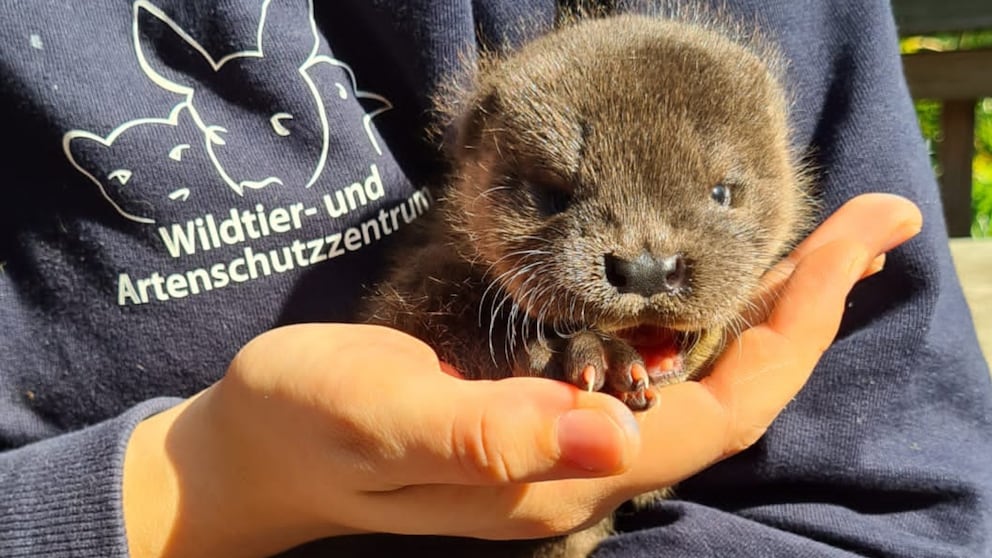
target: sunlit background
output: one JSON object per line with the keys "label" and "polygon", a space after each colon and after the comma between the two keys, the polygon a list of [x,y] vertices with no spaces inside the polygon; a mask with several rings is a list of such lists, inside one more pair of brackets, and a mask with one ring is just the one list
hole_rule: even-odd
{"label": "sunlit background", "polygon": [[[971,227],[971,236],[981,238],[992,238],[992,98],[979,99],[976,103],[974,149],[972,169],[972,203],[973,219]],[[904,37],[900,45],[903,54],[931,51],[942,52],[992,47],[992,30]],[[930,146],[935,172],[940,176],[943,171],[934,155],[937,151],[937,143],[943,140],[941,125],[941,102],[933,99],[920,99],[915,102],[923,134]]]}

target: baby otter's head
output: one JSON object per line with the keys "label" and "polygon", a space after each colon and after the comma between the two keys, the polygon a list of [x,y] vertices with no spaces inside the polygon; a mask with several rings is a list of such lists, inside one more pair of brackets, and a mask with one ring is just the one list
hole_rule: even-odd
{"label": "baby otter's head", "polygon": [[[588,327],[609,333],[620,332],[632,341],[647,337],[674,339],[683,351],[701,336],[734,324],[755,294],[760,275],[795,241],[808,209],[802,172],[789,149],[786,96],[764,53],[702,26],[641,16],[585,20],[534,41],[506,57],[485,60],[459,116],[455,153],[455,182],[449,197],[448,216],[468,241],[463,248],[531,319],[563,332]],[[708,356],[685,355],[688,374]]]}

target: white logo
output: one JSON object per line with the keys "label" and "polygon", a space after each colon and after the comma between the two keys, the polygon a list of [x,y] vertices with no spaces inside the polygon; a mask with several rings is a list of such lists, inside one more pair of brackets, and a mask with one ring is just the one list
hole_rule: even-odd
{"label": "white logo", "polygon": [[[334,125],[355,126],[347,118],[357,118],[377,156],[384,153],[371,123],[375,117],[393,107],[383,96],[358,89],[354,71],[344,62],[319,53],[320,42],[311,0],[307,0],[305,15],[291,13],[286,1],[276,2],[286,9],[274,10],[272,0],[264,0],[257,30],[255,48],[226,55],[217,59],[162,10],[147,0],[138,0],[133,4],[132,39],[136,59],[147,78],[160,88],[182,97],[167,117],[143,117],[125,122],[105,136],[82,130],[72,130],[63,135],[63,149],[70,163],[99,188],[104,198],[126,219],[141,223],[156,223],[156,211],[168,204],[180,204],[196,197],[196,189],[221,184],[241,198],[247,191],[276,186],[309,188],[320,178],[327,162],[331,127],[327,107],[336,110]],[[353,105],[339,105],[353,97],[377,104],[373,110],[356,113]],[[314,77],[330,71],[335,83],[330,93],[320,90]],[[148,153],[150,145],[163,145],[162,153]],[[204,168],[215,179],[203,184]]]}

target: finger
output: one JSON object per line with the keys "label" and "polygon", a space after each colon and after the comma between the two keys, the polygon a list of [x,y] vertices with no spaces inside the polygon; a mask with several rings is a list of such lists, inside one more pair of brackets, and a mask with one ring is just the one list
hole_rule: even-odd
{"label": "finger", "polygon": [[878,253],[884,253],[899,245],[919,232],[922,224],[922,216],[917,206],[907,199],[893,194],[877,193],[859,195],[846,202],[832,214],[803,241],[797,246],[787,258],[794,265],[803,259],[806,255],[830,242],[843,238],[871,239]]}
{"label": "finger", "polygon": [[729,424],[726,452],[735,453],[755,442],[807,380],[814,367],[835,336],[841,320],[848,292],[866,271],[873,260],[869,247],[853,240],[836,240],[809,253],[799,264],[785,288],[777,306],[766,322],[744,332],[736,343],[736,350],[728,350],[719,359],[712,374],[702,381],[728,411]]}
{"label": "finger", "polygon": [[498,381],[465,381],[443,376],[428,391],[420,389],[420,404],[397,410],[396,417],[404,417],[405,426],[396,435],[403,445],[406,464],[395,479],[405,484],[502,485],[562,478],[584,478],[616,474],[626,469],[637,454],[640,441],[638,427],[631,412],[615,398],[599,393],[590,394],[563,383],[537,378],[514,378]]}
{"label": "finger", "polygon": [[758,323],[764,321],[796,266],[806,255],[830,242],[843,238],[871,239],[874,248],[877,252],[877,257],[867,269],[863,278],[881,271],[885,262],[885,252],[899,245],[919,232],[922,225],[922,217],[918,208],[910,201],[899,196],[881,193],[859,195],[848,201],[830,216],[786,257],[763,276],[754,310],[745,315],[746,323]]}
{"label": "finger", "polygon": [[453,368],[438,361],[436,354],[420,341],[394,329],[343,325],[333,335],[323,334],[321,346],[333,353],[333,362],[340,371],[325,378],[319,392],[326,395],[330,423],[336,425],[335,435],[369,463],[368,467],[377,473],[365,490],[392,490],[413,484],[492,485],[562,478],[590,477],[615,474],[627,468],[640,447],[637,424],[628,408],[614,398],[603,394],[583,392],[568,384],[540,378],[510,378],[498,381],[465,381],[452,374]]}
{"label": "finger", "polygon": [[552,537],[593,525],[611,512],[623,501],[602,497],[603,490],[597,486],[603,479],[572,480],[528,484],[477,486],[455,485],[416,485],[385,493],[364,494],[347,520],[371,532],[388,532],[411,535],[443,535],[498,540],[516,540]]}
{"label": "finger", "polygon": [[[385,327],[344,325],[312,325],[269,334],[282,336],[278,345],[283,351],[295,353],[296,366],[318,370],[308,396],[324,409],[328,443],[373,473],[359,490],[392,490],[414,484],[493,485],[561,478],[581,478],[615,474],[627,468],[639,448],[639,432],[631,411],[613,397],[599,393],[587,393],[565,383],[539,378],[513,378],[497,381],[466,381],[445,372],[435,353],[424,343],[404,333]],[[262,380],[277,386],[286,383],[270,379]]]}

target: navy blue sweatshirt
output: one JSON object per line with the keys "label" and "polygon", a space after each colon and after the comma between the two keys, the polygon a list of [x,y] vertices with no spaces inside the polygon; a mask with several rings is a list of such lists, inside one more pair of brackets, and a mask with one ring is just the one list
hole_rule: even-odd
{"label": "navy blue sweatshirt", "polygon": [[[363,289],[377,278],[385,248],[432,205],[426,185],[437,179],[442,165],[423,133],[431,92],[456,66],[460,53],[483,44],[515,43],[521,18],[551,23],[556,9],[554,0],[337,0],[312,7],[307,0],[125,1],[13,0],[0,5],[0,115],[4,135],[0,248],[0,556],[126,556],[120,492],[123,451],[134,424],[217,381],[240,345],[273,326],[294,322],[350,320]],[[604,544],[596,556],[989,556],[992,550],[992,388],[948,254],[939,198],[899,65],[894,24],[883,0],[727,0],[729,11],[768,30],[788,58],[797,144],[813,155],[824,213],[863,191],[890,191],[912,198],[923,210],[927,225],[919,237],[890,254],[885,272],[861,283],[852,294],[840,335],[805,388],[758,445],[680,485],[677,498],[642,512],[621,514],[621,533]]]}

